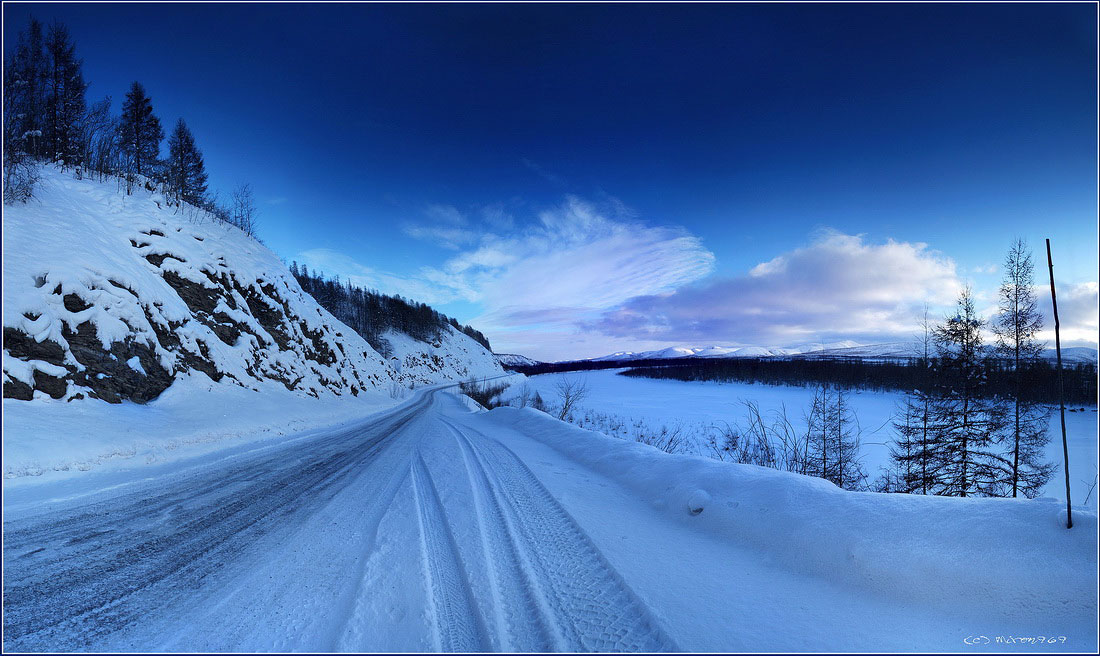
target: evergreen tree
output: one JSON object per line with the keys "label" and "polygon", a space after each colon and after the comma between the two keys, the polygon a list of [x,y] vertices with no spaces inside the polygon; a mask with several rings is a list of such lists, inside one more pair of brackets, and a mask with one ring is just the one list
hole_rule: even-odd
{"label": "evergreen tree", "polygon": [[[942,458],[942,454],[935,436],[939,427],[934,421],[934,399],[931,391],[925,383],[910,389],[892,423],[898,435],[890,449],[892,469],[887,475],[888,491],[927,494],[935,487]],[[933,371],[933,329],[926,306],[920,322],[921,330],[914,345],[911,365],[927,372]]]}
{"label": "evergreen tree", "polygon": [[3,89],[3,151],[4,203],[24,202],[31,197],[38,173],[36,161],[42,150],[42,130],[45,108],[45,95],[44,76],[46,70],[41,23],[32,18],[28,29],[20,33],[16,47],[11,57],[5,58]]}
{"label": "evergreen tree", "polygon": [[1043,348],[1036,337],[1042,326],[1042,319],[1037,307],[1034,289],[1034,267],[1031,254],[1022,239],[1016,239],[1006,257],[1004,278],[1000,287],[998,313],[993,323],[993,329],[997,339],[997,353],[1011,362],[1015,389],[1011,397],[1012,411],[1011,438],[1012,454],[1011,477],[1011,496],[1016,497],[1021,489],[1027,497],[1035,497],[1053,473],[1053,466],[1042,461],[1044,448],[1049,440],[1047,433],[1048,414],[1039,404],[1025,398],[1022,391],[1025,366],[1038,359]]}
{"label": "evergreen tree", "polygon": [[169,196],[178,203],[182,201],[196,206],[202,205],[207,187],[207,175],[205,171],[203,156],[196,145],[192,134],[181,117],[168,140],[169,152],[165,173]]}
{"label": "evergreen tree", "polygon": [[830,481],[839,487],[850,490],[861,489],[866,485],[866,474],[859,460],[860,443],[857,432],[858,422],[849,402],[847,390],[840,387],[821,386],[815,393],[808,416],[808,473]]}
{"label": "evergreen tree", "polygon": [[15,52],[5,66],[5,110],[4,114],[5,128],[5,151],[11,148],[37,159],[43,155],[43,135],[46,119],[46,76],[47,66],[42,25],[38,20],[32,18],[26,31],[20,33]]}
{"label": "evergreen tree", "polygon": [[939,389],[933,400],[932,414],[937,429],[935,435],[941,454],[936,493],[948,496],[1004,496],[1007,476],[1011,463],[1000,454],[1000,441],[1003,418],[997,403],[982,394],[986,378],[987,363],[983,360],[981,331],[986,323],[977,315],[971,290],[968,286],[961,293],[955,314],[933,330],[939,358],[937,376]]}
{"label": "evergreen tree", "polygon": [[83,150],[81,139],[81,122],[84,117],[86,108],[85,93],[87,87],[81,71],[82,62],[76,58],[75,47],[66,28],[56,21],[50,28],[45,44],[47,58],[44,137],[45,153],[49,160],[59,162],[64,166],[81,164],[79,160]]}
{"label": "evergreen tree", "polygon": [[153,113],[152,103],[140,82],[134,82],[123,103],[119,129],[120,147],[124,162],[124,169],[128,182],[128,192],[131,191],[135,176],[155,177],[161,142],[165,137],[159,120]]}

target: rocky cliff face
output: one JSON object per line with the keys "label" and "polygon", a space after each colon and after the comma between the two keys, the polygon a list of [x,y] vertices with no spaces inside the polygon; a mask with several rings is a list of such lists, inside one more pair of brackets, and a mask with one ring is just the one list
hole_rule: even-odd
{"label": "rocky cliff face", "polygon": [[[7,398],[98,399],[110,402],[152,400],[171,385],[204,380],[256,389],[265,381],[275,381],[298,395],[356,395],[400,384],[435,382],[457,372],[487,376],[499,372],[481,346],[455,330],[443,337],[447,348],[400,340],[402,364],[394,366],[304,293],[276,255],[235,228],[209,220],[196,211],[167,209],[158,197],[142,191],[130,197],[117,193],[113,185],[72,179],[68,174],[47,170],[35,198],[26,205],[4,209],[3,396]],[[446,365],[414,355],[430,351],[440,358],[456,357],[464,360]]]}

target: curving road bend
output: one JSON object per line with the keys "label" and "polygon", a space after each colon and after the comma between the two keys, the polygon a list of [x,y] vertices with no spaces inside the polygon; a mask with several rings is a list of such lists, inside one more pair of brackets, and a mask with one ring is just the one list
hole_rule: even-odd
{"label": "curving road bend", "polygon": [[546,489],[533,471],[502,442],[480,430],[457,398],[438,388],[420,391],[403,405],[338,431],[240,451],[78,497],[4,510],[4,651],[670,651],[677,647],[584,531]]}

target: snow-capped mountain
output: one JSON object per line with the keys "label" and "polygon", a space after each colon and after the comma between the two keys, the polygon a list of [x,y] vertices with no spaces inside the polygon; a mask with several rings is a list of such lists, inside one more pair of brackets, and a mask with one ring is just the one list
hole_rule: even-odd
{"label": "snow-capped mountain", "polygon": [[783,348],[752,346],[719,346],[715,345],[703,347],[673,347],[657,350],[638,352],[622,351],[591,359],[595,361],[628,361],[654,359],[670,359],[690,357],[724,358],[729,357],[761,357],[798,355],[816,352],[824,353],[858,347],[858,343],[849,340],[826,344],[808,344],[803,346]]}
{"label": "snow-capped mountain", "polygon": [[[720,346],[694,347],[673,347],[657,350],[638,352],[620,351],[605,356],[589,359],[593,361],[617,361],[626,362],[644,360],[671,359],[695,357],[704,358],[755,358],[778,357],[847,357],[869,359],[898,359],[916,357],[916,348],[912,342],[893,342],[874,344],[862,344],[849,340],[839,342],[807,344],[793,347],[771,347],[749,346],[730,347]],[[1062,349],[1063,363],[1097,363],[1097,349],[1088,347],[1067,347]],[[1049,348],[1043,351],[1042,357],[1052,360],[1056,357],[1055,349]]]}
{"label": "snow-capped mountain", "polygon": [[255,388],[273,384],[301,396],[352,395],[397,384],[410,385],[503,373],[493,355],[475,341],[448,325],[430,345],[397,333],[388,337],[392,350],[385,359],[360,336],[317,304],[302,288],[275,254],[234,227],[215,221],[191,207],[169,208],[160,195],[140,190],[129,196],[118,192],[114,184],[74,179],[71,175],[46,166],[32,201],[4,209],[3,396],[18,399],[44,398],[147,402],[181,381]]}

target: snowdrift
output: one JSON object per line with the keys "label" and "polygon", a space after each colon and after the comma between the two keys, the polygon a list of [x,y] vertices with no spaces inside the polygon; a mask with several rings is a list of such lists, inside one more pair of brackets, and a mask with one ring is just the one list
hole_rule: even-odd
{"label": "snowdrift", "polygon": [[862,586],[876,593],[922,602],[1017,609],[1041,616],[1079,617],[1087,624],[1095,622],[1097,561],[1097,514],[1074,508],[1074,529],[1065,530],[1065,505],[1054,500],[968,499],[846,492],[823,480],[754,466],[723,463],[697,456],[668,455],[648,445],[616,439],[565,424],[533,409],[499,408],[484,415],[503,427],[519,429],[575,461],[620,483],[634,494],[698,530],[759,549],[791,569]]}

